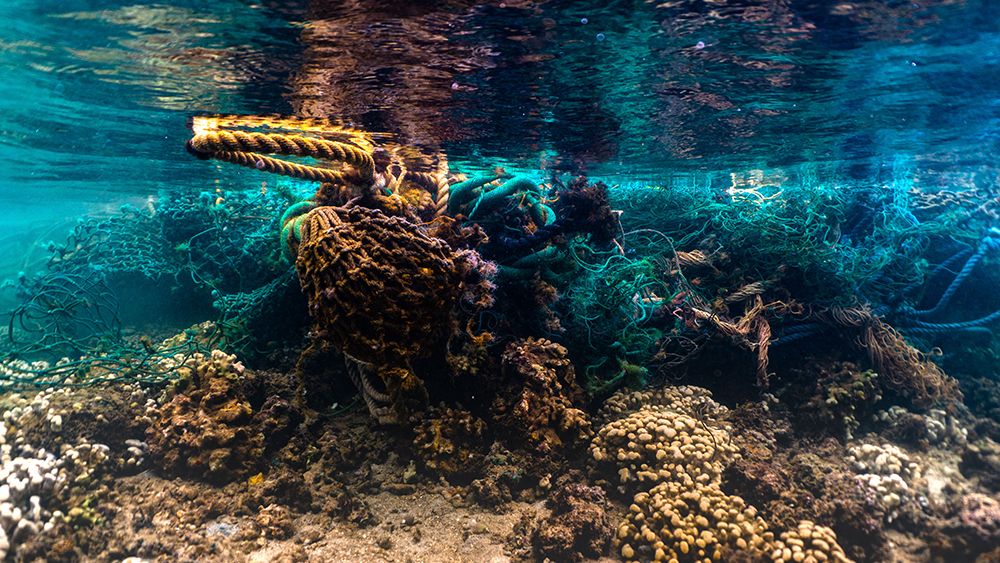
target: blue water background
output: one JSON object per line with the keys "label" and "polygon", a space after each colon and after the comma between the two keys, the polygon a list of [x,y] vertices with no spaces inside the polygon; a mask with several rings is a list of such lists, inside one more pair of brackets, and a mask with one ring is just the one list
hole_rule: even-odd
{"label": "blue water background", "polygon": [[207,113],[300,114],[336,117],[360,127],[395,132],[404,142],[445,148],[455,169],[503,165],[542,176],[551,172],[585,172],[618,184],[639,182],[673,186],[726,182],[749,174],[824,189],[848,189],[904,182],[920,189],[1000,189],[1000,4],[987,0],[932,2],[613,2],[594,7],[584,2],[392,3],[256,2],[233,0],[170,3],[6,0],[0,12],[0,279],[42,267],[45,240],[61,240],[79,216],[114,213],[123,202],[141,206],[163,190],[257,189],[272,178],[259,172],[195,160],[183,151],[188,116]]}

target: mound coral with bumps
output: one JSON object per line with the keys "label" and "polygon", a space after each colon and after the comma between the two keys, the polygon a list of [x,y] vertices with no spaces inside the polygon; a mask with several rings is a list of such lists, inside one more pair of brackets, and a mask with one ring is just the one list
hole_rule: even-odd
{"label": "mound coral with bumps", "polygon": [[815,563],[828,561],[836,563],[846,563],[850,561],[837,542],[836,534],[830,528],[816,524],[806,519],[800,522],[796,528],[782,533],[779,540],[774,543],[770,558],[776,563],[804,562]]}
{"label": "mound coral with bumps", "polygon": [[728,415],[728,408],[713,401],[711,392],[704,388],[686,385],[646,389],[639,391],[614,393],[600,408],[600,417],[606,421],[622,418],[644,407],[665,407],[674,412],[696,417],[716,426],[720,425]]}
{"label": "mound coral with bumps", "polygon": [[773,535],[753,507],[746,505],[742,498],[723,493],[716,483],[704,484],[690,482],[666,481],[654,487],[648,492],[640,492],[635,497],[626,521],[619,526],[618,535],[621,555],[627,560],[723,561],[734,552],[764,554],[773,540]]}
{"label": "mound coral with bumps", "polygon": [[622,484],[644,483],[660,483],[673,480],[695,481],[705,483],[718,480],[726,463],[735,454],[735,450],[729,443],[728,434],[724,431],[711,429],[701,421],[661,406],[649,406],[601,428],[591,447],[592,457],[599,462],[609,462],[617,467],[619,479]]}
{"label": "mound coral with bumps", "polygon": [[709,391],[692,387],[674,387],[630,393],[620,392],[610,398],[602,412],[607,422],[598,432],[591,445],[591,454],[601,469],[616,470],[622,489],[637,490],[624,522],[619,525],[615,540],[622,557],[630,561],[727,561],[738,555],[756,560],[793,561],[847,561],[832,531],[805,521],[778,539],[766,521],[740,497],[722,491],[722,474],[727,465],[739,457],[729,439],[731,430],[726,422],[728,410],[712,401]]}

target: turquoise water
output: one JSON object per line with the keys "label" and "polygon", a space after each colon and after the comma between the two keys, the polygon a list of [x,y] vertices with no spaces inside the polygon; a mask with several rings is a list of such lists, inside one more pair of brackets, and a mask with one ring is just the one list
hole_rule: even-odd
{"label": "turquoise water", "polygon": [[616,2],[594,9],[574,2],[440,3],[404,8],[326,3],[174,2],[168,4],[70,1],[58,2],[10,1],[1,8],[0,156],[6,164],[0,172],[0,279],[40,269],[47,240],[60,241],[80,216],[113,215],[124,202],[141,207],[164,193],[198,193],[219,188],[257,190],[273,176],[191,158],[183,149],[188,117],[198,114],[290,114],[336,118],[367,130],[392,132],[404,143],[446,150],[453,169],[470,172],[501,165],[542,178],[557,172],[585,173],[618,184],[726,187],[735,179],[759,178],[800,186],[842,190],[894,185],[903,189],[978,189],[996,197],[1000,146],[1000,10],[992,1],[819,3],[815,2]]}
{"label": "turquoise water", "polygon": [[0,172],[0,205],[3,209],[0,269],[4,278],[38,264],[37,242],[63,238],[80,215],[113,213],[125,201],[140,204],[163,189],[202,190],[218,179],[230,183],[249,182],[227,172],[193,164],[182,148],[188,134],[184,122],[194,112],[289,112],[285,82],[296,54],[300,52],[297,27],[279,13],[240,2],[216,2],[208,12],[200,1],[143,5],[126,2],[56,2],[10,1],[0,6],[0,64],[5,78],[0,85],[0,156],[6,164]]}
{"label": "turquoise water", "polygon": [[[786,560],[805,544],[825,561],[994,561],[1000,540],[1000,228],[1000,0],[719,0],[581,1],[191,0],[6,0],[0,11],[0,407],[0,560],[244,560],[391,561],[662,559],[672,550],[699,560]],[[269,171],[326,177],[322,186]]]}

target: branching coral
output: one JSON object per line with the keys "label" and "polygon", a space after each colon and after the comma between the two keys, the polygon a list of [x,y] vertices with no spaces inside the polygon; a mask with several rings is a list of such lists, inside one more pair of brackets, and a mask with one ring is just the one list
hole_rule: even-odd
{"label": "branching coral", "polygon": [[487,424],[467,411],[444,407],[433,412],[415,428],[414,449],[427,468],[446,476],[475,473],[482,466],[488,445],[484,435],[487,429]]}
{"label": "branching coral", "polygon": [[494,416],[500,423],[533,447],[543,451],[549,451],[566,446],[574,446],[588,441],[592,434],[591,423],[587,414],[575,406],[582,398],[582,391],[576,383],[574,369],[563,346],[546,340],[529,338],[510,344],[502,356],[504,377],[511,384],[493,403]]}

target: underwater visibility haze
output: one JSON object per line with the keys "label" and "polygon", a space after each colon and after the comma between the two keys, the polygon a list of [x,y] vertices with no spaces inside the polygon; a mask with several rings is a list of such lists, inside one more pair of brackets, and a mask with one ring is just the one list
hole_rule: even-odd
{"label": "underwater visibility haze", "polygon": [[917,561],[1000,561],[1000,26],[1000,5],[992,0],[748,0],[423,2],[6,0],[0,14],[0,326],[0,559],[15,561]]}

